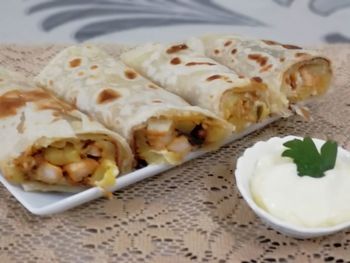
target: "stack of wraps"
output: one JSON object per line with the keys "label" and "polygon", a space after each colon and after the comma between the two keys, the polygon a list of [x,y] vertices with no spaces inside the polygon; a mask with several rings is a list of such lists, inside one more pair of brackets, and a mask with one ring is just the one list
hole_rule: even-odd
{"label": "stack of wraps", "polygon": [[[228,67],[240,75],[248,78],[257,77],[262,79],[269,89],[274,95],[274,102],[281,102],[286,105],[296,103],[325,93],[329,87],[332,74],[331,65],[330,61],[315,51],[311,50],[306,50],[294,45],[283,44],[269,40],[256,40],[234,35],[209,35],[199,38],[190,39],[187,43],[193,50],[202,53]],[[277,110],[279,105],[272,105],[272,112]]]}
{"label": "stack of wraps", "polygon": [[115,178],[118,174],[131,171],[133,156],[130,148],[125,140],[119,135],[105,128],[100,124],[90,119],[90,117],[78,111],[73,107],[57,99],[50,93],[40,88],[35,87],[32,83],[17,74],[4,69],[0,69],[0,135],[1,139],[0,162],[1,174],[11,182],[22,185],[25,190],[56,191],[77,191],[90,186],[99,186],[106,189],[115,184]]}
{"label": "stack of wraps", "polygon": [[100,49],[91,45],[75,46],[64,49],[42,70],[35,80],[39,87],[13,72],[0,69],[0,117],[2,144],[0,155],[0,170],[9,181],[20,184],[27,190],[58,191],[74,191],[91,186],[99,186],[105,189],[115,184],[115,178],[118,174],[130,171],[136,163],[140,168],[148,164],[166,163],[179,164],[192,152],[200,148],[207,150],[219,147],[228,136],[268,117],[275,115],[286,116],[295,103],[324,94],[329,87],[332,74],[330,61],[315,52],[302,49],[298,47],[265,40],[254,40],[232,35],[210,35],[170,45],[148,44],[132,49],[121,56],[122,62],[115,59]]}
{"label": "stack of wraps", "polygon": [[271,98],[267,88],[262,82],[261,78],[246,78],[239,75],[226,67],[198,52],[189,48],[188,44],[182,43],[177,43],[170,45],[155,44],[152,43],[143,45],[122,54],[121,58],[126,64],[171,92],[180,96],[188,101],[192,104],[207,109],[236,126],[238,132],[252,124],[258,122],[271,114],[270,108]]}
{"label": "stack of wraps", "polygon": [[53,92],[59,97],[75,106],[79,109],[88,113],[107,127],[117,132],[126,138],[134,152],[139,166],[156,163],[164,163],[179,164],[192,151],[199,148],[210,149],[219,147],[224,139],[232,133],[233,127],[207,110],[192,106],[181,98],[157,86],[98,48],[90,45],[72,46],[62,51],[48,64],[36,78],[37,84]]}

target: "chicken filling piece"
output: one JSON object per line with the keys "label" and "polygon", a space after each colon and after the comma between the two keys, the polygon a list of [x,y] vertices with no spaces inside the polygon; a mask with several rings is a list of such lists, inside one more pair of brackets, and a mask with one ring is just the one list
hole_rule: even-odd
{"label": "chicken filling piece", "polygon": [[209,143],[214,141],[221,136],[219,127],[209,127],[209,124],[203,119],[183,119],[151,118],[147,123],[147,125],[135,132],[136,152],[138,160],[138,168],[141,168],[150,163],[156,163],[167,162],[173,164],[180,163],[188,153]]}
{"label": "chicken filling piece", "polygon": [[[284,80],[283,89],[286,91],[288,99],[293,103],[310,98],[310,97],[317,96],[321,95],[325,93],[330,82],[331,74],[329,70],[328,62],[324,60],[316,60],[304,65],[297,65],[285,73]],[[319,61],[319,63],[316,62]]]}
{"label": "chicken filling piece", "polygon": [[18,182],[33,181],[51,185],[84,186],[97,186],[104,187],[113,186],[115,182],[115,178],[119,172],[117,165],[117,147],[115,143],[110,140],[107,136],[100,136],[94,135],[92,136],[85,136],[79,139],[65,140],[60,140],[50,144],[47,148],[32,149],[30,154],[25,154],[15,161],[15,167],[12,179]]}
{"label": "chicken filling piece", "polygon": [[270,112],[267,104],[258,90],[237,93],[235,90],[230,90],[224,94],[221,106],[223,110],[225,119],[236,127],[236,131],[241,131],[250,125],[258,122],[264,119],[269,116]]}

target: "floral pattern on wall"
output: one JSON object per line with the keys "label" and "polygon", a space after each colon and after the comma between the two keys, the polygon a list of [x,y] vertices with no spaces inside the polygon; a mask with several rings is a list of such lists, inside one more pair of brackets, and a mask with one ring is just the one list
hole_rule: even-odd
{"label": "floral pattern on wall", "polygon": [[[295,36],[298,40],[310,35],[309,39],[316,39],[320,42],[336,43],[341,42],[350,42],[350,28],[346,25],[350,24],[350,0],[307,0],[303,1],[289,0],[272,0],[266,1],[254,0],[132,0],[27,0],[20,3],[24,8],[26,17],[32,18],[37,21],[37,26],[42,34],[62,34],[61,31],[75,42],[81,42],[96,39],[104,39],[105,36],[146,29],[152,29],[156,30],[177,26],[193,26],[227,28],[234,32],[245,32],[244,28],[251,32],[271,32],[271,36]],[[286,35],[290,30],[294,35]]]}

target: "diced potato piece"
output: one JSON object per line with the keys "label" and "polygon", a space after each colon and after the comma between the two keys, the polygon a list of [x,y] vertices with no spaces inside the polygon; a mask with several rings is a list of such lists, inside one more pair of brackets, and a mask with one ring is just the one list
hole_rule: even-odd
{"label": "diced potato piece", "polygon": [[[267,114],[269,114],[267,106],[265,111],[262,107],[263,103],[265,105],[267,104],[263,101],[259,101],[259,96],[253,92],[247,93],[236,93],[232,90],[225,93],[222,102],[221,106],[224,112],[224,119],[232,123],[236,127],[236,131],[241,131],[245,128],[252,123],[255,123],[261,120]],[[256,109],[259,107],[259,110]]]}
{"label": "diced potato piece", "polygon": [[176,137],[167,147],[168,150],[173,152],[180,153],[184,155],[190,152],[192,148],[192,147],[188,140],[185,136],[181,135],[183,136]]}
{"label": "diced potato piece", "polygon": [[135,137],[134,137],[137,157],[144,160],[148,163],[161,163],[164,161],[162,155],[159,154],[155,152],[151,152],[150,150],[150,146],[146,141],[145,130],[139,130],[135,132]]}
{"label": "diced potato piece", "polygon": [[94,172],[98,166],[98,162],[92,159],[85,159],[80,161],[65,165],[63,168],[68,174],[69,177],[75,182],[79,182],[83,180],[86,177],[94,173]]}
{"label": "diced potato piece", "polygon": [[90,179],[91,183],[102,188],[110,187],[114,185],[116,176],[119,174],[119,170],[114,161],[104,159],[95,171],[91,178]]}
{"label": "diced potato piece", "polygon": [[144,131],[139,131],[135,133],[136,149],[137,155],[148,163],[157,164],[166,162],[172,164],[178,164],[182,162],[183,160],[184,155],[183,153],[173,152],[165,148],[161,150],[150,149],[150,145],[146,144],[145,138]]}
{"label": "diced potato piece", "polygon": [[173,120],[165,119],[150,119],[148,122],[147,128],[147,132],[150,133],[166,133],[172,129],[173,122],[171,121]]}
{"label": "diced potato piece", "polygon": [[299,70],[300,73],[303,80],[303,84],[307,86],[313,86],[314,84],[315,77],[314,77],[308,69],[307,67],[301,67]]}
{"label": "diced potato piece", "polygon": [[35,158],[32,156],[26,156],[22,161],[20,165],[21,165],[22,170],[26,172],[30,171],[36,164],[36,163],[40,163],[42,161],[38,160],[40,158]]}
{"label": "diced potato piece", "polygon": [[51,144],[50,146],[57,148],[63,148],[65,147],[67,142],[62,140],[61,141],[57,141]]}
{"label": "diced potato piece", "polygon": [[206,140],[207,143],[211,143],[219,141],[221,138],[225,137],[226,131],[220,127],[211,127],[211,129],[207,131],[207,135]]}
{"label": "diced potato piece", "polygon": [[179,164],[183,161],[184,155],[184,154],[176,152],[172,152],[167,150],[163,150],[162,152],[161,150],[162,158],[163,158],[170,164],[176,165]]}
{"label": "diced potato piece", "polygon": [[171,142],[175,135],[176,134],[172,131],[169,131],[169,132],[162,134],[147,134],[147,140],[148,144],[154,149],[159,150],[166,148],[164,147]]}
{"label": "diced potato piece", "polygon": [[19,168],[15,167],[8,167],[4,172],[3,170],[3,174],[7,176],[5,177],[10,181],[14,183],[22,183],[25,179],[24,172],[22,172]]}
{"label": "diced potato piece", "polygon": [[79,161],[80,160],[80,156],[79,152],[75,149],[73,145],[67,145],[65,148],[61,149],[50,147],[46,148],[44,152],[44,156],[45,160],[46,160],[52,164],[57,165],[64,165]]}
{"label": "diced potato piece", "polygon": [[190,134],[193,129],[195,128],[196,124],[196,123],[191,120],[181,120],[176,123],[176,127],[175,128],[181,132],[186,134]]}
{"label": "diced potato piece", "polygon": [[102,149],[102,155],[103,159],[106,159],[114,161],[116,157],[116,148],[114,144],[112,142],[104,140],[100,140],[95,143],[95,145]]}
{"label": "diced potato piece", "polygon": [[258,102],[255,103],[256,113],[257,121],[259,121],[265,119],[270,113],[270,112],[266,104]]}
{"label": "diced potato piece", "polygon": [[85,154],[95,157],[101,157],[102,155],[101,149],[96,145],[95,144],[91,144],[90,146],[89,144],[85,150]]}
{"label": "diced potato piece", "polygon": [[99,181],[103,179],[104,174],[106,170],[106,161],[110,161],[111,162],[110,160],[103,160],[101,163],[96,169],[93,174],[90,178],[90,180],[93,184],[94,183],[97,181]]}
{"label": "diced potato piece", "polygon": [[171,142],[174,136],[173,122],[171,120],[165,119],[150,119],[148,122],[146,133],[147,137],[147,141],[148,143],[153,149],[160,150],[164,149],[167,144]]}

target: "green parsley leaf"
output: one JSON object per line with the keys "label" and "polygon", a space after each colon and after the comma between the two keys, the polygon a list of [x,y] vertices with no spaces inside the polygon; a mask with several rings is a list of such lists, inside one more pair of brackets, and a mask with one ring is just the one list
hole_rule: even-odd
{"label": "green parsley leaf", "polygon": [[313,141],[310,137],[305,137],[303,140],[295,139],[284,143],[283,145],[288,148],[282,154],[283,157],[288,157],[292,158],[294,162],[297,166],[298,176],[310,176],[315,178],[319,178],[325,176],[325,171],[329,170],[334,168],[336,160],[337,152],[337,143],[333,141],[328,140],[321,148],[320,154],[317,148]]}

